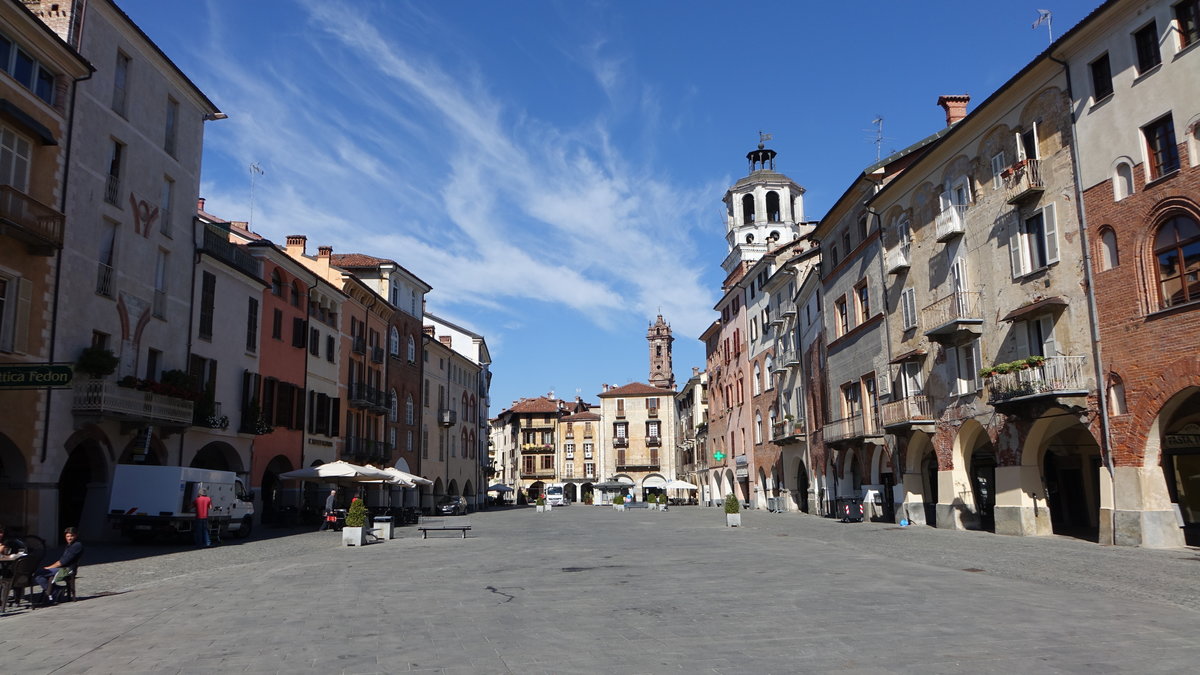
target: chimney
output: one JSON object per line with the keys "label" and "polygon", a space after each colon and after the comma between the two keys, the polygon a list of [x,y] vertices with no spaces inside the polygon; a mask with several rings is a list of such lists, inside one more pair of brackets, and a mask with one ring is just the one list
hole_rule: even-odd
{"label": "chimney", "polygon": [[693,377],[698,377],[700,373],[700,369],[698,367],[692,366],[692,371]]}
{"label": "chimney", "polygon": [[970,100],[970,95],[962,94],[964,95],[943,95],[938,98],[937,104],[945,110],[947,127],[952,125],[964,118],[967,114],[967,106]]}
{"label": "chimney", "polygon": [[436,331],[435,327],[431,325],[426,325],[428,326],[423,326],[423,332],[426,336],[433,337],[435,336]]}
{"label": "chimney", "polygon": [[286,251],[288,255],[295,257],[306,255],[306,247],[307,239],[306,235],[288,235],[286,238]]}
{"label": "chimney", "polygon": [[606,392],[605,393],[609,391],[609,384],[603,382],[602,387],[602,392]]}
{"label": "chimney", "polygon": [[451,348],[452,340],[452,336],[448,335],[439,336],[439,341],[448,348]]}
{"label": "chimney", "polygon": [[201,197],[197,199],[197,207],[199,211],[203,211],[205,207],[206,199]]}
{"label": "chimney", "polygon": [[331,258],[333,247],[328,245],[318,247],[317,264],[317,272],[327,279],[329,278],[331,263]]}

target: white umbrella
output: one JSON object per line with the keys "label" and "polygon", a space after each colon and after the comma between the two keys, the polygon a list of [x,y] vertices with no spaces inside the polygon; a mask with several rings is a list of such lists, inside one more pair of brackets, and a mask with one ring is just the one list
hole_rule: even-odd
{"label": "white umbrella", "polygon": [[407,487],[415,487],[415,485],[432,485],[433,481],[417,475],[392,467],[384,469],[384,471],[398,479],[414,484]]}
{"label": "white umbrella", "polygon": [[278,478],[282,480],[295,480],[332,483],[350,483],[389,480],[389,475],[378,469],[356,465],[341,460],[304,468],[279,474]]}
{"label": "white umbrella", "polygon": [[664,488],[669,489],[687,489],[691,490],[698,489],[698,486],[682,480],[672,480],[665,483]]}
{"label": "white umbrella", "polygon": [[489,486],[487,490],[489,492],[499,492],[503,493],[512,492],[514,488],[501,484],[494,484]]}

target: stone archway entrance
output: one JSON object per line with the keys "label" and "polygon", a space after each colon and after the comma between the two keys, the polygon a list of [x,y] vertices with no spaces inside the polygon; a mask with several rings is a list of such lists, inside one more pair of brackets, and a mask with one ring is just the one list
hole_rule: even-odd
{"label": "stone archway entrance", "polygon": [[1054,436],[1050,441],[1043,456],[1041,469],[1053,533],[1097,541],[1099,529],[1099,475],[1101,468],[1100,448],[1086,429],[1076,424]]}
{"label": "stone archway entrance", "polygon": [[58,484],[58,523],[55,535],[67,527],[78,527],[82,538],[98,538],[103,532],[103,514],[107,513],[107,494],[108,466],[103,448],[98,440],[88,438],[72,448],[60,474]]}
{"label": "stone archway entrance", "polygon": [[809,491],[810,487],[810,482],[806,465],[802,459],[797,464],[796,483],[796,500],[800,509],[804,513],[810,513]]}
{"label": "stone archway entrance", "polygon": [[939,499],[938,493],[939,471],[939,465],[937,456],[933,447],[929,444],[921,460],[922,501],[924,510],[926,524],[933,527],[937,527],[937,507]]}
{"label": "stone archway entrance", "polygon": [[260,485],[261,500],[262,506],[261,523],[277,523],[281,522],[283,511],[287,503],[282,483],[278,477],[282,473],[288,472],[294,469],[289,459],[282,455],[277,455],[269,462],[264,470]]}
{"label": "stone archway entrance", "polygon": [[970,483],[978,521],[978,529],[995,533],[996,468],[997,464],[995,452],[985,438],[972,452],[969,469]]}
{"label": "stone archway entrance", "polygon": [[244,469],[241,459],[237,452],[230,444],[220,441],[214,441],[206,444],[197,451],[190,463],[190,467],[242,473]]}
{"label": "stone archway entrance", "polygon": [[1169,499],[1175,506],[1182,521],[1184,544],[1191,546],[1200,546],[1200,390],[1193,388],[1185,392],[1175,414],[1169,416],[1169,422],[1164,423],[1161,444],[1161,467]]}

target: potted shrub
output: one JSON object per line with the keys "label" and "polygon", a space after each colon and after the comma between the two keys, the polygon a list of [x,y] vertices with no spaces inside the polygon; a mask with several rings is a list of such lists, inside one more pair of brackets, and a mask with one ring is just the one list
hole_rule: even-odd
{"label": "potted shrub", "polygon": [[102,378],[115,372],[120,360],[111,350],[93,346],[84,349],[76,363],[75,368],[95,379]]}
{"label": "potted shrub", "polygon": [[537,512],[543,512],[547,510],[544,496],[539,495],[536,500],[536,508]]}
{"label": "potted shrub", "polygon": [[613,501],[614,509],[620,511],[624,511],[625,509],[624,502],[625,504],[625,497],[621,494],[619,494],[614,497]]}
{"label": "potted shrub", "polygon": [[741,505],[737,498],[731,493],[727,495],[724,504],[724,509],[726,516],[728,527],[740,527],[741,523],[740,518],[740,511]]}
{"label": "potted shrub", "polygon": [[342,543],[346,546],[364,546],[366,537],[366,524],[368,512],[363,500],[356,497],[352,502],[345,519],[345,526],[342,531]]}

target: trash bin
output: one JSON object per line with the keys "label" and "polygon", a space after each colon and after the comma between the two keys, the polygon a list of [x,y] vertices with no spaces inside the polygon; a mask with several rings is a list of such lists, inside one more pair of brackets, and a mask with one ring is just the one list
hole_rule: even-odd
{"label": "trash bin", "polygon": [[381,539],[389,540],[393,538],[394,531],[392,517],[390,516],[378,516],[373,518],[373,527],[378,530],[377,534]]}
{"label": "trash bin", "polygon": [[840,518],[841,522],[862,522],[864,518],[863,503],[861,498],[855,497],[839,497],[837,501],[837,513]]}

